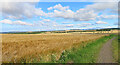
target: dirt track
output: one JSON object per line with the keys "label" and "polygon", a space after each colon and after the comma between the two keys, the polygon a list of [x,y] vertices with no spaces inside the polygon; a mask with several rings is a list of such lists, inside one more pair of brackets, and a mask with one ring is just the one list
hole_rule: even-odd
{"label": "dirt track", "polygon": [[113,38],[109,40],[109,41],[104,44],[100,51],[99,56],[97,62],[98,63],[115,63],[113,56],[112,49],[112,42],[116,37]]}

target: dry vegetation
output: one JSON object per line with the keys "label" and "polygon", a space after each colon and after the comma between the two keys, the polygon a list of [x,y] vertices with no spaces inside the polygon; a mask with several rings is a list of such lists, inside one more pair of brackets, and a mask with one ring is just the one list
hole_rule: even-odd
{"label": "dry vegetation", "polygon": [[18,62],[22,60],[27,59],[29,63],[30,62],[33,61],[34,58],[40,59],[36,61],[42,61],[41,58],[44,57],[44,60],[48,61],[50,60],[50,56],[51,54],[55,54],[56,55],[56,59],[60,59],[59,58],[61,54],[64,50],[70,49],[77,46],[78,45],[84,45],[86,44],[81,44],[81,43],[90,41],[95,40],[103,36],[105,36],[105,33],[104,35],[102,34],[69,34],[65,33],[67,34],[2,34],[2,61],[5,62]]}

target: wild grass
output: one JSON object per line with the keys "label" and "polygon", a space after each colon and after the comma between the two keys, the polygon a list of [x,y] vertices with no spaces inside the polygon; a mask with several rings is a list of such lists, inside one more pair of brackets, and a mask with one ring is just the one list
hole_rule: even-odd
{"label": "wild grass", "polygon": [[120,35],[118,33],[118,62],[120,65],[120,53],[119,55],[120,51],[120,43],[119,45],[120,39]]}

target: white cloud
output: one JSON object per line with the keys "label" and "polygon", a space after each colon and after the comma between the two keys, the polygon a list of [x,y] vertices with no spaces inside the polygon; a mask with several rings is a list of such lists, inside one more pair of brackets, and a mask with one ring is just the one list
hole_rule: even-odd
{"label": "white cloud", "polygon": [[[95,20],[97,16],[97,14],[92,10],[88,11],[90,10],[82,9],[80,9],[75,12],[71,11],[73,10],[68,9],[68,7],[64,7],[63,6],[59,4],[54,6],[54,7],[58,9],[60,10],[54,10],[54,12],[48,14],[51,15],[53,17],[57,17],[66,19],[70,19],[76,21],[84,21]],[[49,10],[53,8],[53,7],[51,7],[47,9],[49,9]],[[62,7],[61,9],[58,7]]]}
{"label": "white cloud", "polygon": [[35,8],[35,4],[37,3],[31,3],[33,2],[25,3],[27,2],[23,3],[25,2],[18,3],[20,2],[6,2],[2,3],[2,7],[1,5],[2,11],[1,10],[3,17],[13,19],[17,19],[30,18],[34,16],[46,16],[45,12],[42,11],[41,8]]}
{"label": "white cloud", "polygon": [[86,8],[86,9],[90,10],[94,10],[96,12],[103,12],[108,9],[112,9],[108,12],[114,13],[112,12],[117,13],[118,9],[118,3],[116,2],[99,2],[91,5],[87,5]]}
{"label": "white cloud", "polygon": [[48,10],[57,9],[62,11],[66,11],[64,10],[69,9],[69,6],[66,6],[64,7],[60,4],[58,4],[53,7],[49,7]]}
{"label": "white cloud", "polygon": [[82,25],[91,25],[91,23],[82,23]]}
{"label": "white cloud", "polygon": [[3,17],[10,19],[18,19],[31,18],[35,16],[35,17],[39,16],[52,17],[56,17],[61,18],[68,19],[76,21],[86,21],[95,20],[97,18],[101,18],[99,17],[104,18],[116,18],[116,15],[104,15],[98,16],[98,13],[101,11],[103,11],[107,9],[111,9],[111,11],[115,11],[117,10],[116,8],[117,6],[116,5],[118,4],[114,3],[96,3],[89,5],[88,5],[84,8],[80,9],[76,11],[75,12],[70,9],[69,10],[69,6],[63,6],[60,4],[58,4],[52,7],[49,7],[48,10],[50,10],[54,9],[54,12],[50,12],[46,13],[40,8],[37,8],[35,7],[36,3],[30,3],[32,2],[28,3],[22,3],[24,2],[20,3],[19,2],[17,3],[18,2],[14,3],[10,2],[6,2],[2,4],[2,13]]}
{"label": "white cloud", "polygon": [[52,8],[54,7],[50,7],[46,9],[51,10],[54,9]]}
{"label": "white cloud", "polygon": [[[53,17],[57,17],[66,19],[70,19],[76,21],[86,21],[95,20],[97,18],[112,19],[117,18],[117,15],[104,15],[98,16],[98,13],[102,12],[107,10],[108,11],[112,13],[116,13],[117,11],[117,4],[119,3],[113,2],[105,2],[107,3],[101,2],[103,3],[96,3],[88,5],[84,8],[80,9],[75,12],[74,12],[71,10],[70,10],[68,6],[63,7],[61,4],[58,4],[52,7],[48,8],[48,10],[56,9],[54,11],[54,12],[47,14],[50,15]],[[59,10],[56,10],[57,9]],[[109,9],[111,10],[108,10]]]}
{"label": "white cloud", "polygon": [[79,21],[84,21],[95,20],[97,16],[97,14],[92,10],[89,11],[85,9],[81,9],[77,10],[74,16],[74,20]]}
{"label": "white cloud", "polygon": [[64,26],[68,27],[73,27],[75,25],[73,24],[69,24]]}
{"label": "white cloud", "polygon": [[86,27],[92,25],[91,23],[83,23],[81,24],[77,24],[77,26],[84,27]]}
{"label": "white cloud", "polygon": [[97,21],[96,24],[109,24],[107,22],[99,21]]}
{"label": "white cloud", "polygon": [[54,27],[56,25],[57,26],[58,25],[54,20],[52,21],[48,19],[44,19],[40,21],[35,21],[34,24],[34,26],[45,27]]}
{"label": "white cloud", "polygon": [[71,10],[62,11],[54,10],[53,17],[58,17],[68,19],[72,19],[74,16],[74,12]]}
{"label": "white cloud", "polygon": [[12,21],[11,20],[3,19],[5,20],[1,20],[0,22],[3,23],[8,24],[12,24]]}
{"label": "white cloud", "polygon": [[41,8],[35,8],[34,10],[34,14],[37,16],[47,16],[48,14],[44,12]]}
{"label": "white cloud", "polygon": [[98,17],[98,18],[103,19],[114,19],[119,17],[116,15],[101,15],[99,16]]}
{"label": "white cloud", "polygon": [[17,20],[19,21],[13,21],[6,19],[2,20],[1,19],[0,23],[10,24],[21,25],[27,25],[32,26],[33,24],[28,23],[21,21]]}
{"label": "white cloud", "polygon": [[68,24],[64,25],[58,24],[56,24],[52,26],[55,26],[53,27],[60,28],[66,28],[73,27],[75,25],[73,24]]}
{"label": "white cloud", "polygon": [[28,25],[32,26],[33,24],[28,23],[20,21],[14,21],[13,24],[24,25]]}
{"label": "white cloud", "polygon": [[48,22],[52,21],[49,19],[43,19],[42,21]]}
{"label": "white cloud", "polygon": [[62,22],[62,24],[69,24],[73,22],[71,22]]}

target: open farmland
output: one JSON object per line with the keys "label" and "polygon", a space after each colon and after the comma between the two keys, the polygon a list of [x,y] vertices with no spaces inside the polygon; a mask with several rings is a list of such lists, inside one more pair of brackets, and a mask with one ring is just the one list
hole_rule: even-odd
{"label": "open farmland", "polygon": [[2,34],[2,61],[5,62],[33,62],[34,62],[36,58],[38,62],[39,61],[46,61],[46,62],[51,60],[51,55],[54,54],[56,55],[56,60],[60,58],[61,53],[65,50],[71,49],[71,48],[79,46],[77,45],[85,46],[87,42],[95,40],[100,38],[106,35],[104,34],[67,34],[69,33],[64,34],[58,33],[60,34]]}

